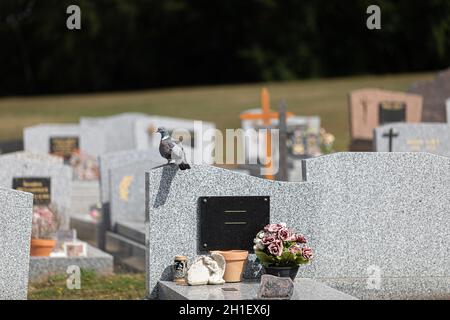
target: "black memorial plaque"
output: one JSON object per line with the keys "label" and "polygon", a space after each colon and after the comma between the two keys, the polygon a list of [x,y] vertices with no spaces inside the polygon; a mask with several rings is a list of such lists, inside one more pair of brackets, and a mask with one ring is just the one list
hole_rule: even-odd
{"label": "black memorial plaque", "polygon": [[406,104],[402,102],[389,101],[385,101],[380,103],[379,108],[379,123],[381,124],[395,122],[406,122]]}
{"label": "black memorial plaque", "polygon": [[231,196],[223,197],[199,197],[200,217],[200,250],[204,251],[215,250],[248,250],[253,253],[253,240],[257,233],[266,225],[270,222],[270,196],[241,196],[237,197]]}
{"label": "black memorial plaque", "polygon": [[51,137],[50,140],[50,154],[52,154],[63,158],[67,162],[71,158],[73,154],[79,150],[79,137]]}
{"label": "black memorial plaque", "polygon": [[50,178],[40,178],[30,177],[28,178],[13,178],[12,187],[13,189],[25,192],[32,193],[34,196],[34,205],[46,205],[50,204],[51,200],[51,182]]}

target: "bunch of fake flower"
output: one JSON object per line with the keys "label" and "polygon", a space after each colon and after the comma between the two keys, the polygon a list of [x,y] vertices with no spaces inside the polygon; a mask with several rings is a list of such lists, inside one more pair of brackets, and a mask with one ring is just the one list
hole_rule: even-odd
{"label": "bunch of fake flower", "polygon": [[306,245],[307,241],[303,235],[295,233],[292,229],[287,228],[285,224],[269,224],[257,234],[254,240],[254,250],[261,263],[265,266],[270,266],[283,267],[294,266],[307,263],[312,259],[313,255],[312,250]]}

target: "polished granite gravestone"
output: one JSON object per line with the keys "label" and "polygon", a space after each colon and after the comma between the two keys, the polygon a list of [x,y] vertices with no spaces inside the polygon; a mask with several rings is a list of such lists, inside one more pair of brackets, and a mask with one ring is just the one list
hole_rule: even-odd
{"label": "polished granite gravestone", "polygon": [[311,235],[311,245],[315,252],[315,257],[311,268],[300,268],[301,276],[314,278],[342,291],[362,299],[450,299],[450,158],[425,153],[341,153],[305,160],[303,164],[303,175],[306,182],[322,184],[322,200],[317,211],[308,219],[308,231]]}
{"label": "polished granite gravestone", "polygon": [[[145,172],[168,162],[159,155],[151,157],[144,161],[132,162],[126,165],[115,167],[109,170],[110,183],[109,187],[110,193],[110,228],[106,235],[106,250],[114,254],[116,261],[121,263],[134,270],[145,272],[145,230],[144,226],[145,220],[145,179]],[[146,154],[151,155],[148,151]]]}
{"label": "polished granite gravestone", "polygon": [[410,123],[416,123],[421,121],[422,117],[422,98],[420,95],[370,88],[364,88],[355,90],[349,93],[348,101],[349,103],[350,129],[351,142],[350,151],[372,151],[373,129],[384,123],[391,122],[396,118],[398,122],[402,121]]}
{"label": "polished granite gravestone", "polygon": [[438,72],[434,79],[419,81],[412,84],[408,91],[423,96],[423,104],[422,121],[427,122],[445,122],[446,118],[446,112],[445,107],[446,101],[450,96],[450,69],[448,69]]}
{"label": "polished granite gravestone", "polygon": [[[250,281],[238,283],[227,283],[223,285],[211,285],[193,286],[179,285],[171,281],[158,281],[159,299],[164,300],[253,300],[257,299],[260,283],[255,281],[251,282]],[[290,300],[357,300],[357,298],[339,291],[319,282],[304,278],[297,278],[295,282],[294,292]]]}
{"label": "polished granite gravestone", "polygon": [[[187,255],[190,261],[204,249],[199,242],[200,232],[199,197],[214,196],[263,196],[270,200],[270,222],[284,222],[306,236],[310,236],[310,218],[316,210],[316,206],[321,203],[318,184],[310,183],[291,183],[265,180],[240,173],[205,165],[193,165],[191,170],[181,171],[175,166],[167,166],[149,171],[146,175],[146,212],[147,272],[148,276],[147,286],[149,299],[158,297],[157,284],[158,280],[171,280],[171,266],[176,255]],[[260,266],[254,262],[256,257],[252,255],[245,271],[244,277],[250,279],[257,277],[260,273]],[[311,268],[314,266],[302,266],[302,268]]]}
{"label": "polished granite gravestone", "polygon": [[[409,123],[391,123],[375,128],[374,133],[374,151],[381,152],[390,152],[389,146],[391,142],[392,152],[427,152],[444,156],[450,156],[450,125],[446,123],[419,123],[415,124]],[[390,140],[388,133],[392,129],[395,136]]]}
{"label": "polished granite gravestone", "polygon": [[[38,180],[45,184],[50,197],[47,201],[55,205],[58,211],[63,216],[62,228],[66,228],[69,223],[68,214],[71,204],[71,197],[72,189],[71,185],[72,179],[72,171],[70,167],[57,162],[52,156],[27,153],[22,154],[20,153],[15,155],[4,155],[0,156],[0,186],[6,188],[13,188],[15,182],[20,186],[21,180],[26,179],[31,181]],[[42,161],[47,158],[51,161]],[[35,193],[35,200],[37,196]]]}
{"label": "polished granite gravestone", "polygon": [[33,195],[29,193],[0,188],[0,289],[0,300],[27,299],[28,283],[29,259],[32,217]]}
{"label": "polished granite gravestone", "polygon": [[[58,140],[64,144],[63,148],[76,148],[80,149],[81,147],[79,139],[80,135],[80,129],[78,124],[42,124],[25,128],[23,132],[24,150],[34,153],[49,153],[62,152],[62,149],[58,150],[57,145]],[[70,146],[66,143],[63,142],[70,142]],[[64,150],[68,152],[69,150]]]}

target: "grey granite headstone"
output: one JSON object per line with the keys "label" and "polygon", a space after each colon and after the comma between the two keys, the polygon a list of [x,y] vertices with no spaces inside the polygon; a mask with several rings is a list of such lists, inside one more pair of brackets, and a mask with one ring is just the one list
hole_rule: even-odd
{"label": "grey granite headstone", "polygon": [[312,268],[300,268],[300,275],[321,280],[329,285],[359,298],[370,299],[450,298],[450,158],[426,153],[402,153],[341,153],[304,160],[303,177],[309,182],[320,182],[323,186],[323,200],[318,211],[309,217],[308,231],[311,235],[311,245],[315,252]]}
{"label": "grey granite headstone", "polygon": [[[204,196],[270,196],[271,222],[283,222],[309,237],[311,228],[310,219],[316,210],[316,206],[321,203],[317,184],[300,182],[295,183],[272,181],[262,179],[244,174],[206,165],[193,165],[191,170],[181,171],[173,166],[166,166],[146,172],[146,215],[147,267],[148,277],[147,284],[148,294],[151,299],[157,297],[156,287],[158,280],[171,280],[171,266],[176,255],[187,255],[190,261],[199,254],[199,223],[198,198]],[[255,256],[251,255],[243,278],[256,278],[260,273],[260,265],[255,262]],[[302,266],[306,269],[314,266]]]}
{"label": "grey granite headstone", "polygon": [[142,119],[148,117],[148,115],[141,113],[123,113],[111,116],[94,118],[84,117],[80,118],[81,142],[81,147],[83,151],[92,156],[98,156],[104,153],[126,150],[136,149],[135,128],[135,123],[138,119]]}
{"label": "grey granite headstone", "polygon": [[[130,150],[103,154],[99,157],[100,183],[100,196],[102,211],[102,219],[98,228],[97,241],[97,245],[102,249],[106,249],[106,235],[107,231],[115,227],[117,220],[111,221],[111,209],[111,178],[110,174],[117,168],[125,166],[131,166],[134,164],[141,162],[147,162],[151,164],[160,165],[167,163],[167,160],[163,159],[157,150]],[[132,213],[132,215],[139,215],[139,213]],[[142,199],[141,205],[142,207],[143,200]],[[117,214],[115,216],[116,219]]]}
{"label": "grey granite headstone", "polygon": [[72,137],[79,138],[80,134],[79,124],[41,124],[34,126],[25,128],[23,134],[24,146],[24,150],[34,153],[50,153],[50,138],[59,138]]}
{"label": "grey granite headstone", "polygon": [[0,188],[0,300],[27,299],[29,262],[32,215],[33,195],[28,193]]}
{"label": "grey granite headstone", "polygon": [[446,100],[450,97],[450,69],[448,69],[438,73],[434,79],[430,81],[420,81],[415,83],[409,88],[408,92],[423,95],[423,104],[422,121],[427,122],[445,122],[446,118],[445,109]]}
{"label": "grey granite headstone", "polygon": [[111,225],[114,226],[116,222],[145,222],[145,208],[142,203],[145,203],[145,172],[168,162],[160,157],[158,158],[151,158],[146,161],[133,163],[119,167],[115,167],[110,170],[111,183],[110,187],[111,193],[111,203],[110,207],[111,219]]}
{"label": "grey granite headstone", "polygon": [[445,156],[450,156],[450,125],[446,123],[392,123],[377,127],[374,131],[374,143],[375,151],[382,152],[389,152],[389,137],[385,135],[392,129],[393,129],[396,136],[392,138],[392,152],[427,152]]}
{"label": "grey granite headstone", "polygon": [[99,157],[100,185],[100,197],[102,203],[110,203],[110,187],[111,183],[110,176],[110,172],[117,168],[140,162],[148,162],[156,166],[168,163],[159,153],[158,149],[153,149],[149,150],[130,150],[107,153],[100,156]]}
{"label": "grey granite headstone", "polygon": [[18,157],[14,157],[6,155],[0,157],[0,187],[9,188],[13,188],[13,178],[49,178],[50,180],[51,201],[57,208],[63,217],[63,223],[62,227],[67,227],[69,222],[68,216],[71,205],[72,183],[72,171],[70,167],[56,162],[47,162],[36,160],[34,156],[30,159],[22,156]]}

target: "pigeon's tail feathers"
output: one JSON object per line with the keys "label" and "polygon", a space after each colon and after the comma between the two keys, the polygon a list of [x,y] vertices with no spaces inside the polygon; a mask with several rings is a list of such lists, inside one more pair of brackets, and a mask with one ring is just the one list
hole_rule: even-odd
{"label": "pigeon's tail feathers", "polygon": [[184,170],[191,169],[190,165],[187,163],[183,162],[179,164],[179,166],[180,170]]}

